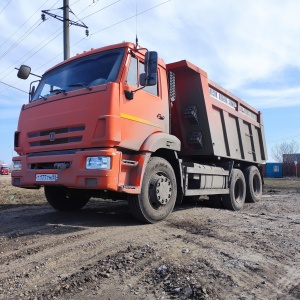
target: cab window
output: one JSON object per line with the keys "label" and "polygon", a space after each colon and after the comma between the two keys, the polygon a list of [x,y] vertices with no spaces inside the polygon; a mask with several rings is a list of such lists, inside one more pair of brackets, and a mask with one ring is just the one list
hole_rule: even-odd
{"label": "cab window", "polygon": [[126,83],[135,87],[138,87],[138,63],[137,59],[135,57],[131,57],[130,62],[129,70],[127,76]]}
{"label": "cab window", "polygon": [[[144,64],[135,57],[131,57],[130,62],[129,70],[127,75],[126,82],[128,84],[133,86],[137,88],[141,87],[139,84],[139,77],[140,73],[144,73]],[[153,86],[147,86],[143,88],[143,90],[156,96],[158,96],[158,88],[157,84]]]}

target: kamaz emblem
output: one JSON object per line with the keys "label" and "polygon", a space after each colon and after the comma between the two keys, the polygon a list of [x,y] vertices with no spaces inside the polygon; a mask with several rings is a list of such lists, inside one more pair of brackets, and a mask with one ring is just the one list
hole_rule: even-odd
{"label": "kamaz emblem", "polygon": [[49,139],[51,142],[55,140],[55,133],[53,132],[52,131],[49,135]]}

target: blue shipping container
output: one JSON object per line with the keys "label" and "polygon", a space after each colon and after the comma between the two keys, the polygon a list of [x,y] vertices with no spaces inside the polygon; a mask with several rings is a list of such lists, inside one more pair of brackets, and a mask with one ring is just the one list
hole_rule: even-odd
{"label": "blue shipping container", "polygon": [[266,177],[273,178],[282,178],[282,163],[266,163]]}

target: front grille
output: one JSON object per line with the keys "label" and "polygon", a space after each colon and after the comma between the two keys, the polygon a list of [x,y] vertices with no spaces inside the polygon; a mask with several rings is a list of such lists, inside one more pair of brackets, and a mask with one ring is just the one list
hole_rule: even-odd
{"label": "front grille", "polygon": [[34,142],[31,142],[29,143],[31,147],[42,146],[44,146],[62,144],[75,142],[79,142],[82,141],[82,137],[80,136],[77,137],[65,138],[56,139],[52,141],[50,140],[46,140]]}
{"label": "front grille", "polygon": [[29,152],[28,157],[34,157],[51,156],[56,156],[67,155],[74,154],[78,151],[82,151],[82,149],[74,149],[72,150],[68,150],[54,151],[50,151],[36,152],[30,153]]}
{"label": "front grille", "polygon": [[59,128],[48,130],[42,131],[32,132],[28,134],[28,138],[33,138],[43,136],[47,136],[51,134],[52,133],[56,134],[60,134],[74,132],[83,131],[85,130],[85,126],[83,125],[81,126],[77,126],[69,127]]}
{"label": "front grille", "polygon": [[82,132],[86,129],[84,125],[80,125],[78,126],[77,126],[57,128],[47,130],[32,132],[28,133],[28,136],[30,148],[31,147],[46,146],[53,145],[59,145],[64,144],[81,142],[83,137],[77,133]]}
{"label": "front grille", "polygon": [[45,162],[43,163],[39,163],[29,164],[29,169],[35,169],[35,170],[39,169],[48,170],[61,169],[65,169],[70,168],[71,164],[71,162],[63,162],[55,163],[53,162],[49,163]]}

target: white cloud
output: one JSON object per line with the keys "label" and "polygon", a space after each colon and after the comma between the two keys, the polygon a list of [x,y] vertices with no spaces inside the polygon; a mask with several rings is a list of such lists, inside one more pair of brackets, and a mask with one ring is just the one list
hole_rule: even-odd
{"label": "white cloud", "polygon": [[[183,52],[178,48],[190,48],[183,55],[202,68],[201,63],[206,59],[209,63],[208,72],[214,79],[230,89],[239,89],[250,82],[271,77],[274,73],[292,65],[300,68],[300,58],[298,54],[299,40],[295,38],[300,30],[300,23],[298,15],[300,8],[300,2],[292,1],[238,1],[233,0],[229,1],[213,1],[189,2],[183,6],[179,1],[174,1],[174,7],[167,12],[168,18],[176,20],[178,32],[174,32],[178,46],[171,53]],[[159,32],[165,32],[162,28]],[[163,18],[164,13],[160,12]],[[164,34],[168,40],[168,35]]]}
{"label": "white cloud", "polygon": [[300,87],[296,88],[289,88],[283,89],[277,90],[279,89],[246,89],[245,94],[246,98],[251,99],[251,105],[260,109],[264,108],[277,107],[296,106],[300,106]]}
{"label": "white cloud", "polygon": [[[220,0],[187,1],[175,0],[167,2],[163,0],[142,1],[128,0],[119,0],[89,2],[75,2],[71,9],[89,26],[91,36],[87,39],[83,28],[71,26],[71,55],[112,43],[135,39],[136,25],[140,43],[153,50],[157,50],[166,63],[186,59],[208,72],[209,78],[230,90],[240,94],[252,96],[254,90],[258,97],[274,91],[274,87],[270,86],[270,90],[252,89],[254,84],[267,81],[278,84],[278,77],[284,81],[285,75],[291,66],[300,72],[299,39],[295,38],[300,31],[300,19],[298,15],[300,8],[300,2],[292,0],[282,1],[277,0],[247,1],[229,0],[225,2]],[[50,41],[62,29],[62,22],[47,16],[47,20],[39,25],[35,31],[1,61],[1,79],[10,84],[15,84],[23,90],[28,90],[29,82],[18,81],[14,67],[24,63],[31,65],[32,71],[41,74],[48,68],[62,60],[62,34]],[[41,23],[39,9],[59,8],[61,4],[54,0],[48,1],[41,7],[40,1],[32,0],[31,5],[20,0],[15,0],[1,13],[0,26],[6,29],[0,32],[1,40],[5,40],[30,18],[28,22],[0,49],[0,55],[23,36],[36,22]],[[265,97],[265,106],[292,105],[299,105],[298,95],[294,87],[284,86],[281,81],[276,87],[277,97]],[[12,11],[18,18],[18,22],[10,22]],[[136,4],[138,14],[149,9],[135,18]],[[85,17],[99,10],[100,11],[85,19]],[[61,15],[59,10],[54,12]],[[0,92],[4,89],[0,85]],[[254,99],[252,104],[258,102]]]}

